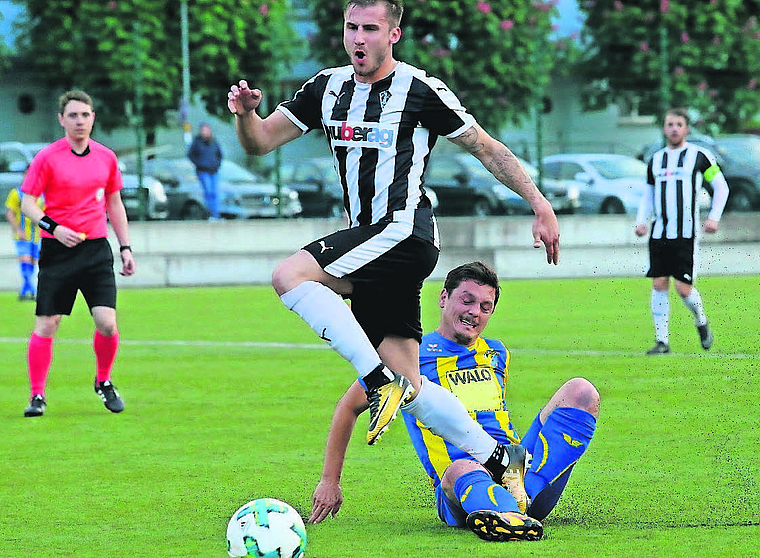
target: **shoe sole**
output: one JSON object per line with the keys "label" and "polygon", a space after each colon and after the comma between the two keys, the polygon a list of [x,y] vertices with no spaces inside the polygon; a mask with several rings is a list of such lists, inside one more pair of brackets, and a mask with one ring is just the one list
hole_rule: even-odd
{"label": "shoe sole", "polygon": [[[382,407],[377,414],[377,419],[374,425],[370,425],[366,438],[367,445],[374,445],[379,441],[383,433],[389,428],[390,424],[396,417],[400,407],[414,392],[414,388],[408,380],[405,380],[405,386],[400,395],[396,399],[394,393],[387,397]],[[381,424],[381,419],[388,414],[387,410],[392,404],[393,410],[389,417]]]}
{"label": "shoe sole", "polygon": [[537,541],[541,539],[543,535],[543,525],[536,520],[531,520],[531,524],[516,525],[512,525],[498,513],[490,510],[485,510],[481,511],[476,511],[469,514],[466,521],[468,528],[474,532],[481,539],[494,542],[521,541]]}
{"label": "shoe sole", "polygon": [[43,416],[44,412],[44,410],[42,411],[25,411],[24,413],[24,417],[38,417]]}

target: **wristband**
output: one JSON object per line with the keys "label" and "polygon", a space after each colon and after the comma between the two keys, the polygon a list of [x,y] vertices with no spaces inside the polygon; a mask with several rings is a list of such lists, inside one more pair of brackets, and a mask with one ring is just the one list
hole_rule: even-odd
{"label": "wristband", "polygon": [[126,250],[128,250],[131,252],[132,250],[130,245],[121,245],[119,249],[120,253]]}
{"label": "wristband", "polygon": [[53,235],[54,230],[59,225],[53,219],[46,215],[45,215],[40,219],[39,224],[40,228]]}

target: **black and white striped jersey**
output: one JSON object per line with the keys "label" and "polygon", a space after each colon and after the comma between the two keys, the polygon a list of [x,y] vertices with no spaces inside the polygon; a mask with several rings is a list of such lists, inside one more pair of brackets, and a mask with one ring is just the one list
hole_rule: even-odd
{"label": "black and white striped jersey", "polygon": [[698,199],[704,180],[711,183],[721,180],[725,185],[725,181],[712,153],[705,148],[687,142],[681,147],[676,149],[664,148],[655,153],[648,165],[647,180],[650,188],[644,195],[639,211],[638,222],[644,222],[649,215],[654,214],[651,237],[657,239],[696,238],[699,225],[699,212]]}
{"label": "black and white striped jersey", "polygon": [[475,124],[475,120],[443,82],[408,64],[400,62],[389,76],[372,84],[359,83],[355,80],[352,66],[326,69],[305,83],[292,99],[279,105],[278,109],[305,133],[321,128],[326,134],[344,193],[344,203],[351,227],[387,222],[408,223],[416,236],[427,237],[438,246],[438,237],[429,202],[424,190],[424,174],[430,153],[438,137],[456,137]]}

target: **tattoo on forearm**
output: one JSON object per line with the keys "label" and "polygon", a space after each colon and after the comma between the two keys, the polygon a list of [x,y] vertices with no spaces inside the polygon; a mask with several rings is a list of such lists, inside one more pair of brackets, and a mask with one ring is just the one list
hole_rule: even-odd
{"label": "tattoo on forearm", "polygon": [[483,149],[484,143],[479,140],[479,136],[477,128],[473,126],[455,139],[455,143],[465,150],[473,154],[478,152]]}

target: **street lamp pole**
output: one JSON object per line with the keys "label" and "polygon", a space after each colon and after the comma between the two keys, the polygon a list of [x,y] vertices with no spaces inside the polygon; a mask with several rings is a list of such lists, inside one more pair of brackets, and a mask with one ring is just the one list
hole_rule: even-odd
{"label": "street lamp pole", "polygon": [[668,7],[667,3],[663,2],[661,9],[661,16],[659,29],[660,49],[660,92],[661,114],[664,114],[670,107],[670,91],[671,87],[670,82],[669,59],[668,50],[668,34],[667,27],[665,23],[665,17]]}
{"label": "street lamp pole", "polygon": [[188,9],[188,5],[187,0],[181,0],[181,43],[183,76],[182,74],[183,93],[180,111],[183,124],[184,137],[186,145],[189,145],[192,139],[191,128],[189,120],[190,96],[190,78],[189,55]]}

